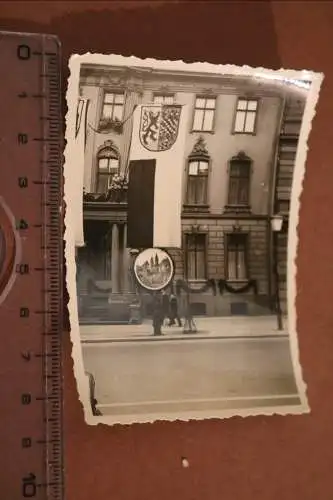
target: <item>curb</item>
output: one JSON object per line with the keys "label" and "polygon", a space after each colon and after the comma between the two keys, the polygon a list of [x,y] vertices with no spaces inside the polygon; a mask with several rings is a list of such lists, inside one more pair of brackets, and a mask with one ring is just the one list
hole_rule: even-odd
{"label": "curb", "polygon": [[195,334],[193,335],[187,334],[171,336],[162,335],[160,336],[153,336],[155,335],[140,337],[126,338],[112,337],[95,339],[81,338],[81,344],[113,343],[118,342],[118,343],[127,342],[164,342],[176,340],[186,341],[191,340],[224,340],[222,339],[228,340],[237,339],[235,340],[256,339],[254,340],[263,339],[270,339],[268,338],[277,339],[285,339],[289,337],[287,333],[285,334],[282,333],[278,334],[249,335],[229,335],[231,336],[223,335],[224,336],[216,335],[206,336]]}

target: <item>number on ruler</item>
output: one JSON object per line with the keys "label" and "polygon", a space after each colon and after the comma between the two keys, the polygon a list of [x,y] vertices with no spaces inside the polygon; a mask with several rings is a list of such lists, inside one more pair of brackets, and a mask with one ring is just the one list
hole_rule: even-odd
{"label": "number on ruler", "polygon": [[20,310],[20,316],[21,318],[25,318],[29,317],[30,312],[29,308],[25,307],[21,307]]}
{"label": "number on ruler", "polygon": [[27,144],[28,142],[28,134],[24,133],[18,133],[17,140],[18,140],[18,144]]}
{"label": "number on ruler", "polygon": [[29,265],[27,264],[18,264],[16,267],[16,271],[17,273],[22,275],[25,274],[29,274]]}
{"label": "number on ruler", "polygon": [[29,60],[31,56],[31,51],[29,46],[27,45],[22,44],[17,47],[17,57],[21,60]]}
{"label": "number on ruler", "polygon": [[30,498],[35,497],[37,492],[36,477],[33,473],[31,473],[27,476],[22,478],[22,494],[24,498]]}
{"label": "number on ruler", "polygon": [[29,228],[28,223],[23,219],[19,219],[21,220],[16,221],[16,229],[23,230],[25,230]]}
{"label": "number on ruler", "polygon": [[32,441],[30,437],[24,437],[23,439],[22,437],[21,445],[22,443],[22,448],[30,448],[32,445]]}
{"label": "number on ruler", "polygon": [[22,358],[26,361],[30,361],[31,357],[31,356],[30,352],[25,352],[21,353]]}
{"label": "number on ruler", "polygon": [[22,393],[21,400],[22,405],[27,405],[31,404],[32,398],[31,399],[31,394],[27,393],[23,394]]}
{"label": "number on ruler", "polygon": [[28,185],[28,178],[26,177],[19,177],[18,180],[18,184],[20,188],[26,188]]}

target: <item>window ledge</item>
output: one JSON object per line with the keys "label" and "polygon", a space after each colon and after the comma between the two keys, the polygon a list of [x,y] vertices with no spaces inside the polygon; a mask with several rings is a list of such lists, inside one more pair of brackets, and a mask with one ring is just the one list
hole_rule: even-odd
{"label": "window ledge", "polygon": [[248,284],[248,282],[251,280],[247,279],[228,279],[227,277],[226,281],[229,285],[233,285],[242,286]]}
{"label": "window ledge", "polygon": [[215,134],[215,130],[203,130],[197,129],[193,129],[189,132],[192,134],[192,133],[195,134],[195,133],[200,134],[198,133],[203,134]]}
{"label": "window ledge", "polygon": [[206,284],[207,283],[207,279],[188,279],[186,280],[189,285],[195,285],[199,287],[200,287]]}
{"label": "window ledge", "polygon": [[251,132],[241,131],[243,132],[238,131],[234,131],[233,130],[232,135],[249,135],[253,136],[257,135],[256,132],[256,131]]}
{"label": "window ledge", "polygon": [[202,212],[200,211],[208,212],[209,210],[209,205],[207,204],[183,204],[183,211],[188,212]]}
{"label": "window ledge", "polygon": [[226,213],[231,213],[229,212],[236,213],[251,213],[251,209],[250,205],[226,205],[224,209],[225,214]]}

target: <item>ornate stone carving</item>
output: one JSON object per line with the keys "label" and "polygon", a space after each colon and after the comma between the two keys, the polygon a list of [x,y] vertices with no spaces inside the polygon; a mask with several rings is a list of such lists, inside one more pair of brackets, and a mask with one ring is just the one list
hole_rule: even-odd
{"label": "ornate stone carving", "polygon": [[190,158],[196,158],[198,157],[203,158],[208,160],[209,159],[209,155],[204,138],[200,136],[194,145],[192,150],[190,154]]}
{"label": "ornate stone carving", "polygon": [[116,119],[101,118],[98,129],[99,132],[107,132],[112,131],[116,133],[121,134],[123,130],[123,124],[120,120]]}
{"label": "ornate stone carving", "polygon": [[157,90],[158,93],[165,94],[169,94],[173,92],[170,92],[170,87],[167,85],[161,85]]}
{"label": "ornate stone carving", "polygon": [[212,88],[203,88],[201,92],[203,94],[207,96],[210,95],[214,94],[214,89]]}
{"label": "ornate stone carving", "polygon": [[243,150],[240,150],[236,155],[231,158],[231,161],[246,161],[250,162],[251,160],[246,154]]}
{"label": "ornate stone carving", "polygon": [[192,224],[190,230],[191,228],[191,233],[196,234],[200,232],[200,226],[197,224]]}
{"label": "ornate stone carving", "polygon": [[121,88],[126,87],[126,86],[131,75],[131,73],[130,68],[124,68],[123,70],[119,72],[117,76],[109,74],[105,75],[105,79],[108,85],[112,86],[113,87]]}
{"label": "ornate stone carving", "polygon": [[111,140],[106,140],[99,148],[97,154],[98,158],[102,156],[107,158],[109,157],[113,158],[115,157],[119,158],[120,156],[119,150],[116,144]]}

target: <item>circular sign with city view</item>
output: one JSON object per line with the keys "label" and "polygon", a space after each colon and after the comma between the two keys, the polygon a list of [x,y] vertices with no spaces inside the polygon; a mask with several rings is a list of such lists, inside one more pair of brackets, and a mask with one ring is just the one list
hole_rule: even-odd
{"label": "circular sign with city view", "polygon": [[158,291],[163,289],[169,285],[173,278],[174,274],[174,264],[172,259],[168,253],[164,250],[156,248],[149,248],[151,249],[146,249],[138,254],[134,263],[134,270],[135,276],[139,284],[144,288],[151,291]]}

